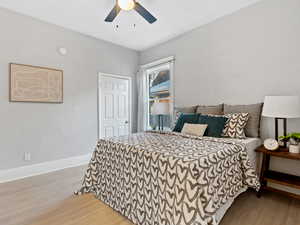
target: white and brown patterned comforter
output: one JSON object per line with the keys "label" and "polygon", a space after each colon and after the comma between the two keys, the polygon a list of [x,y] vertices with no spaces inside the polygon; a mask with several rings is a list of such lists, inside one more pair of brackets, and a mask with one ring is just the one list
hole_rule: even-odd
{"label": "white and brown patterned comforter", "polygon": [[254,169],[251,165],[244,145],[236,141],[205,137],[197,137],[168,132],[146,132],[105,140],[99,140],[84,178],[83,186],[77,194],[90,193],[95,193],[96,197],[138,225],[212,225],[216,223],[214,215],[219,208],[243,189],[250,187],[259,190],[259,183]]}

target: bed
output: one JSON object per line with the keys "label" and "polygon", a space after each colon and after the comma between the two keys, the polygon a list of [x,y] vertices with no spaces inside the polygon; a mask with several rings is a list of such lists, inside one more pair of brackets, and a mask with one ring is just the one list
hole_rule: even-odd
{"label": "bed", "polygon": [[254,148],[261,143],[258,138],[239,140],[224,138],[200,137],[173,132],[156,132],[152,131],[103,140],[99,140],[85,175],[82,188],[75,194],[94,193],[97,198],[117,211],[137,225],[155,224],[160,225],[217,225],[236,197],[249,188],[258,190],[260,186],[256,173]]}
{"label": "bed", "polygon": [[[251,166],[255,169],[257,175],[259,172],[259,158],[257,158],[257,154],[255,151],[255,150],[257,147],[261,146],[262,143],[260,138],[247,138],[243,140],[238,140],[243,144],[244,144],[248,155]],[[228,201],[216,211],[215,217],[217,224],[219,224],[227,211],[233,203],[235,198],[236,198],[242,193],[248,189],[246,187],[236,194],[236,196]]]}

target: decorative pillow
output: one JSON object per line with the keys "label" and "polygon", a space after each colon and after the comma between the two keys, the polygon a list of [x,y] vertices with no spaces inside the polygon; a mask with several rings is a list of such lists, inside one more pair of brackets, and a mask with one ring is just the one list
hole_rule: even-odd
{"label": "decorative pillow", "polygon": [[196,111],[196,113],[199,113],[203,115],[210,115],[208,114],[217,115],[223,115],[223,104],[218,104],[220,105],[198,105]]}
{"label": "decorative pillow", "polygon": [[224,129],[227,118],[222,116],[214,116],[204,115],[200,115],[198,121],[199,124],[207,124],[208,126],[205,132],[204,136],[217,137],[221,137]]}
{"label": "decorative pillow", "polygon": [[182,133],[190,135],[193,135],[202,137],[204,135],[206,128],[207,130],[208,125],[206,124],[195,124],[185,123],[181,132]]}
{"label": "decorative pillow", "polygon": [[172,128],[174,128],[181,113],[196,113],[196,110],[197,106],[193,106],[189,107],[175,107],[174,112],[174,118],[173,116],[174,122]]}
{"label": "decorative pillow", "polygon": [[260,135],[260,128],[261,116],[263,105],[263,103],[257,103],[259,104],[243,105],[229,105],[225,104],[224,107],[224,114],[235,113],[249,113],[249,119],[245,128],[245,135],[248,137],[259,137]]}
{"label": "decorative pillow", "polygon": [[173,130],[173,131],[177,132],[181,132],[182,129],[185,123],[189,123],[196,124],[198,120],[199,116],[199,114],[191,113],[190,114],[186,113],[181,113]]}
{"label": "decorative pillow", "polygon": [[249,113],[234,113],[232,114],[227,114],[224,116],[228,118],[228,119],[225,125],[225,127],[223,131],[223,136],[233,138],[237,138],[242,139],[246,137],[245,132],[244,130],[247,124],[247,122],[249,118]]}

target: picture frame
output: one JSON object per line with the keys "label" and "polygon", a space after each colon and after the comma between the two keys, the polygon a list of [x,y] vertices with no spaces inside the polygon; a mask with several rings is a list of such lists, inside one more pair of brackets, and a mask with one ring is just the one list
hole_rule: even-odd
{"label": "picture frame", "polygon": [[55,103],[59,104],[63,103],[63,70],[56,69],[45,67],[13,63],[9,63],[9,102],[20,102],[43,103]]}

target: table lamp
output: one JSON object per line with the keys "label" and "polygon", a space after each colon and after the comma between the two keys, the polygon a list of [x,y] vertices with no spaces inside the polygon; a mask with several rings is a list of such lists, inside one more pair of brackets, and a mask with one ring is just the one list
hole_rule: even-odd
{"label": "table lamp", "polygon": [[157,101],[153,103],[151,110],[151,114],[154,115],[158,115],[159,123],[159,130],[163,130],[163,115],[169,115],[170,113],[169,103],[167,102],[159,102]]}
{"label": "table lamp", "polygon": [[[299,118],[300,116],[300,100],[298,96],[266,96],[264,102],[262,116],[267,117],[275,118],[275,137],[277,141],[279,136],[278,131],[278,122],[279,120],[283,120],[283,135],[286,136],[287,134],[287,119],[294,118]],[[285,148],[286,147],[286,143],[284,143]]]}

